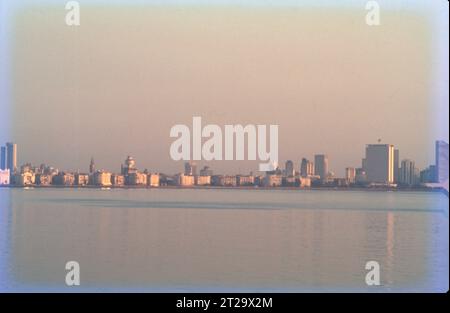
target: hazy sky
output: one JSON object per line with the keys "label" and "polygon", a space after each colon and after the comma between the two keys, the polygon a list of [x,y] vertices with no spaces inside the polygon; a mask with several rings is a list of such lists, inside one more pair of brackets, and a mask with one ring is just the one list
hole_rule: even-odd
{"label": "hazy sky", "polygon": [[[426,18],[412,13],[382,11],[381,26],[370,27],[365,24],[366,9],[296,8],[184,6],[82,7],[80,27],[67,27],[64,22],[66,12],[63,6],[25,8],[16,15],[13,26],[13,48],[11,57],[13,118],[11,139],[19,144],[19,161],[37,164],[44,162],[60,168],[87,170],[92,155],[98,167],[117,172],[127,155],[135,156],[139,168],[172,173],[182,170],[183,163],[170,160],[169,148],[173,140],[169,135],[170,127],[179,123],[191,125],[193,116],[201,116],[205,124],[279,124],[279,162],[292,158],[298,170],[301,157],[312,158],[315,153],[327,153],[330,158],[330,168],[341,176],[346,166],[360,166],[366,143],[375,143],[379,137],[385,143],[391,143],[400,149],[401,158],[413,158],[421,168],[434,162],[435,121],[431,104],[434,100],[431,28]],[[259,162],[233,161],[196,162],[200,165],[209,165],[217,172],[246,172],[256,169]]]}

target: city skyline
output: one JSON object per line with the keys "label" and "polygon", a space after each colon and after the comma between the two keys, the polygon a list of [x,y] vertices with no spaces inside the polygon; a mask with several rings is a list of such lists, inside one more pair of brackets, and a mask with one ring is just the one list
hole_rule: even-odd
{"label": "city skyline", "polygon": [[[363,171],[368,181],[374,183],[383,183],[390,184],[399,182],[404,183],[410,182],[411,185],[415,183],[414,179],[422,176],[421,172],[432,171],[426,179],[442,183],[442,177],[448,177],[448,157],[449,143],[438,139],[434,143],[434,162],[422,168],[416,167],[414,158],[401,157],[400,151],[392,144],[382,144],[380,138],[377,144],[365,144],[365,154],[361,158],[360,164],[351,164],[343,169],[344,175],[340,176],[336,174],[334,169],[329,167],[330,157],[325,154],[314,154],[314,162],[310,161],[305,156],[298,160],[288,159],[279,163],[275,171],[282,171],[284,176],[297,175],[304,177],[310,177],[319,176],[322,181],[328,178],[342,178],[352,181],[358,174],[358,170]],[[1,146],[0,165],[0,170],[9,170],[13,173],[21,173],[21,168],[30,166],[39,167],[46,166],[62,172],[83,173],[91,173],[102,171],[124,174],[124,164],[132,164],[131,168],[151,173],[158,173],[172,175],[182,173],[186,175],[201,175],[202,171],[213,172],[212,168],[209,164],[214,161],[189,161],[183,160],[175,161],[182,164],[182,168],[169,172],[160,171],[156,169],[137,166],[135,159],[128,154],[125,163],[120,163],[120,171],[102,167],[97,167],[94,156],[91,156],[86,170],[79,168],[75,170],[57,167],[47,162],[35,163],[29,161],[18,162],[17,149],[17,143],[7,142],[5,146]],[[219,175],[245,175],[258,173],[263,175],[270,173],[251,169],[238,172],[224,172]],[[405,164],[413,171],[405,173]]]}

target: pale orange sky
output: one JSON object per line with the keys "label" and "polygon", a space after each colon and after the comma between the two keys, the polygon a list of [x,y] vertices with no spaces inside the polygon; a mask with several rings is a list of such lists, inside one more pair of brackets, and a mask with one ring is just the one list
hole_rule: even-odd
{"label": "pale orange sky", "polygon": [[[315,153],[329,154],[331,170],[342,176],[345,166],[360,166],[366,143],[375,143],[378,138],[399,148],[401,157],[415,159],[418,166],[423,167],[434,162],[434,140],[432,132],[430,31],[426,19],[413,14],[384,12],[381,26],[370,27],[365,24],[365,10],[277,8],[189,7],[149,7],[126,8],[99,7],[83,9],[80,27],[69,27],[64,24],[65,8],[29,8],[18,14],[14,25],[13,76],[13,101],[14,107],[13,140],[19,144],[20,162],[47,163],[61,168],[86,170],[92,155],[98,167],[119,172],[120,164],[129,153],[135,157],[139,168],[172,173],[182,170],[183,164],[169,159],[169,148],[173,140],[169,136],[170,127],[180,123],[191,125],[194,114],[201,116],[205,124],[279,124],[279,162],[293,159],[297,170],[302,157],[312,158]],[[217,172],[246,172],[256,169],[259,162],[223,161],[210,163],[196,162],[200,165],[209,165]]]}

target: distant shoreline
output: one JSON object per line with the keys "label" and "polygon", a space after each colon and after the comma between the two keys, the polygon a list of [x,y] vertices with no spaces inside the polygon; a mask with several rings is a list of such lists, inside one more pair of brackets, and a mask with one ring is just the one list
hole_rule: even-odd
{"label": "distant shoreline", "polygon": [[306,191],[310,190],[329,191],[351,191],[388,192],[446,192],[444,188],[417,187],[413,188],[400,188],[378,187],[309,187],[305,188],[297,187],[282,187],[238,186],[160,186],[156,187],[150,186],[96,186],[89,185],[85,186],[64,186],[52,185],[48,186],[36,185],[25,186],[7,185],[0,185],[0,188],[23,189],[96,189],[100,190],[125,189],[162,189],[166,190],[168,189],[191,190],[263,190],[291,190]]}

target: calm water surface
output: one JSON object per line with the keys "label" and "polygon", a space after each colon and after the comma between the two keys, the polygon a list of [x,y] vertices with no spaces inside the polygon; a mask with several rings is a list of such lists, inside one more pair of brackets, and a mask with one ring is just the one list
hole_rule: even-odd
{"label": "calm water surface", "polygon": [[[83,189],[4,189],[0,190],[0,291],[238,291],[367,291],[374,292],[397,291],[448,291],[449,249],[448,197],[441,193],[405,192],[262,190],[119,189],[115,190]],[[65,283],[65,263],[72,260],[79,262],[81,270],[81,287],[67,287]],[[370,287],[365,284],[365,263],[372,260],[379,262],[381,269],[381,286]]]}

